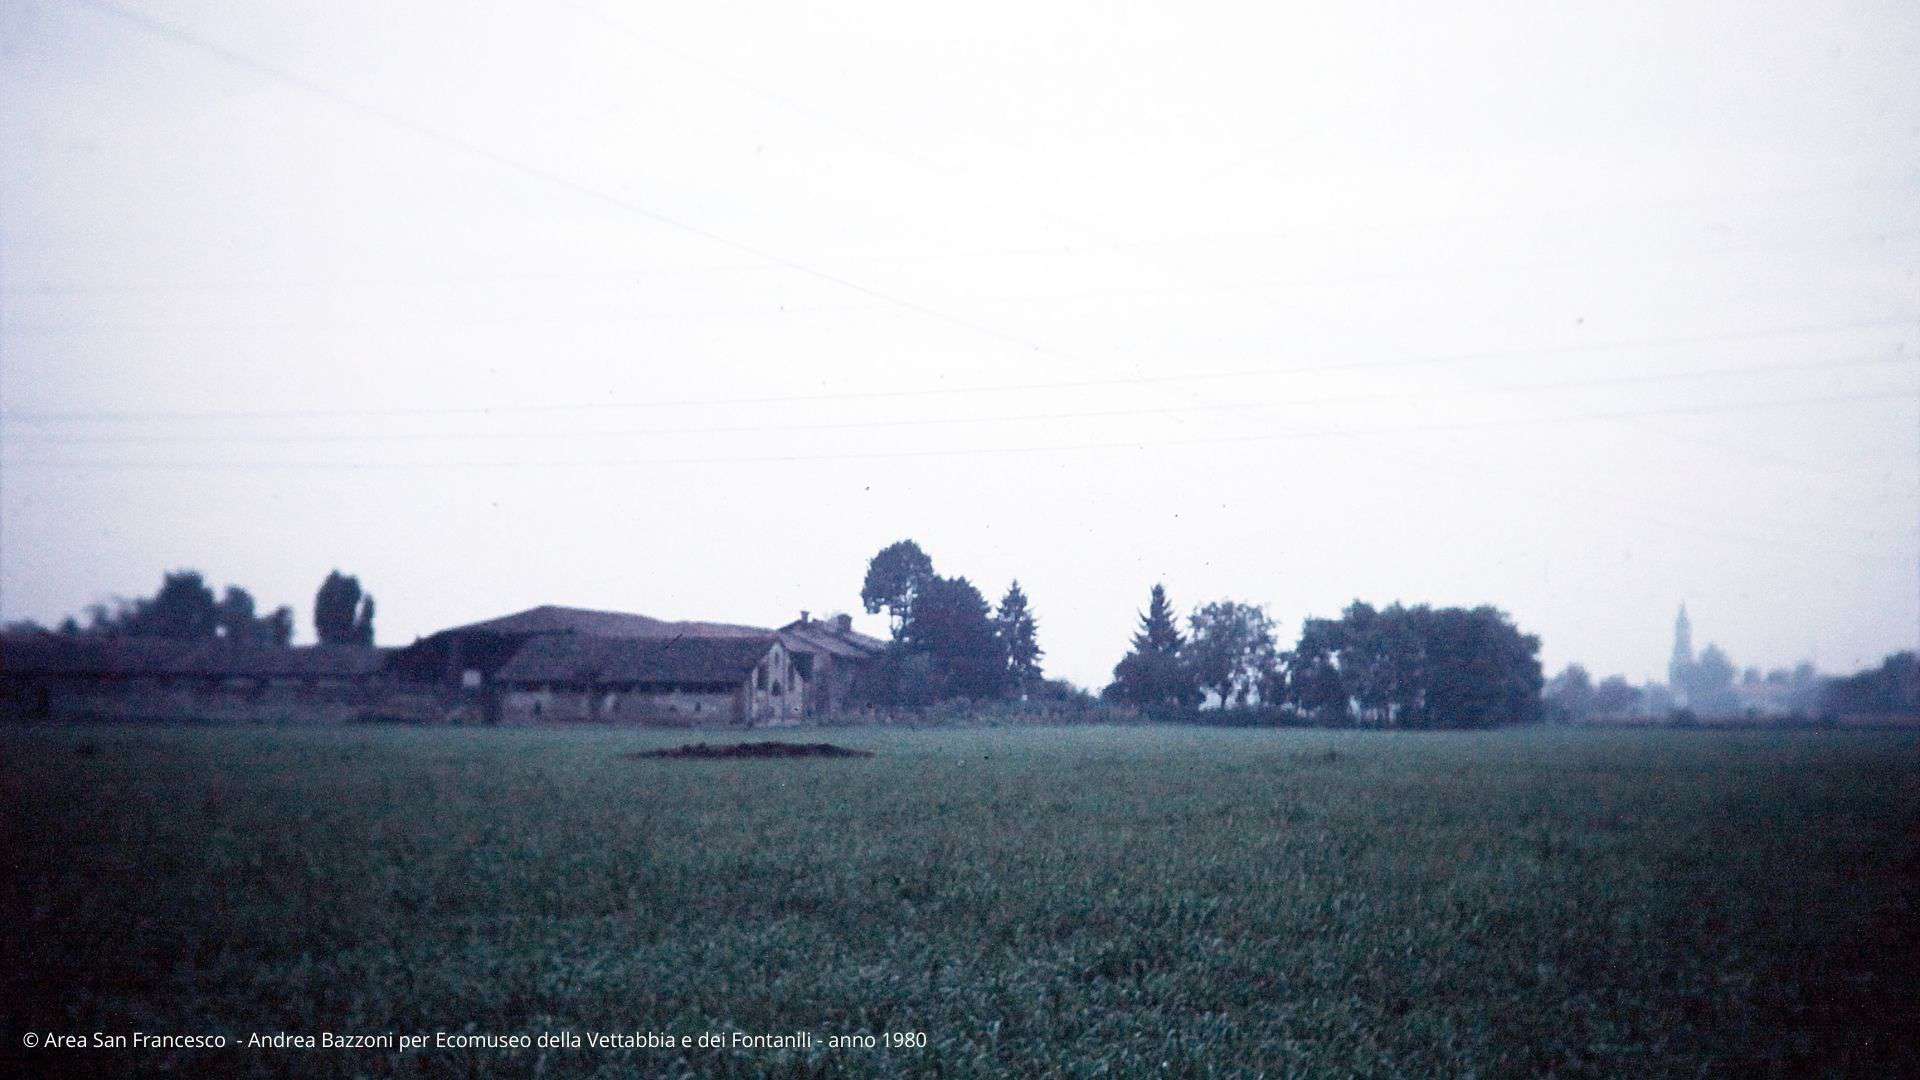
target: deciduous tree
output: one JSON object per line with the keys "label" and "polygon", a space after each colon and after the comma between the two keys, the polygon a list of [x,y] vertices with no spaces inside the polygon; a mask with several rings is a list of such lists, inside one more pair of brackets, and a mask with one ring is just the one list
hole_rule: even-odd
{"label": "deciduous tree", "polygon": [[1520,633],[1504,613],[1488,606],[1474,609],[1393,606],[1381,611],[1356,601],[1339,620],[1307,619],[1299,644],[1284,657],[1286,676],[1284,702],[1299,714],[1321,723],[1349,721],[1385,726],[1434,727],[1475,727],[1532,722],[1540,718],[1542,681],[1537,637]]}
{"label": "deciduous tree", "polygon": [[1239,707],[1253,703],[1270,682],[1277,667],[1277,651],[1273,636],[1274,625],[1262,606],[1223,600],[1198,607],[1189,618],[1190,636],[1184,650],[1187,663],[1200,690],[1211,695],[1223,707]]}
{"label": "deciduous tree", "polygon": [[214,637],[218,623],[218,607],[212,590],[197,571],[181,570],[165,574],[161,588],[152,599],[134,602],[129,617],[122,615],[123,631],[136,635],[186,640],[202,640]]}
{"label": "deciduous tree", "polygon": [[926,582],[935,576],[932,561],[912,539],[904,539],[884,547],[870,560],[861,592],[861,598],[866,611],[872,615],[886,608],[891,618],[895,635],[899,635],[908,619],[914,599]]}
{"label": "deciduous tree", "polygon": [[314,623],[319,642],[329,645],[372,645],[374,638],[373,619],[375,610],[372,595],[363,593],[358,577],[345,575],[336,569],[330,572],[316,593],[314,609]]}
{"label": "deciduous tree", "polygon": [[1545,685],[1544,699],[1553,719],[1561,721],[1577,721],[1586,719],[1594,712],[1595,691],[1590,675],[1584,667],[1576,663],[1571,663]]}
{"label": "deciduous tree", "polygon": [[1622,717],[1635,714],[1640,710],[1643,699],[1643,692],[1635,687],[1623,676],[1615,674],[1604,679],[1594,690],[1592,709],[1594,715],[1606,717]]}

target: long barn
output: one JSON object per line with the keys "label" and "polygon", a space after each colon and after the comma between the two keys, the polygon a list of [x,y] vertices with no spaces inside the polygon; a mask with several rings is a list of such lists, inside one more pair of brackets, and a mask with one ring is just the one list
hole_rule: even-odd
{"label": "long barn", "polygon": [[808,615],[777,629],[714,622],[662,620],[643,615],[548,605],[436,632],[395,653],[391,670],[401,678],[471,695],[494,721],[505,723],[585,721],[648,724],[779,724],[838,716],[848,708],[863,673],[885,651],[886,643],[855,631],[845,614],[818,621]]}
{"label": "long barn", "polygon": [[804,716],[804,680],[778,636],[752,637],[601,638],[554,634],[529,641],[493,675],[502,723],[590,721],[697,726],[720,724],[769,725],[796,723]]}

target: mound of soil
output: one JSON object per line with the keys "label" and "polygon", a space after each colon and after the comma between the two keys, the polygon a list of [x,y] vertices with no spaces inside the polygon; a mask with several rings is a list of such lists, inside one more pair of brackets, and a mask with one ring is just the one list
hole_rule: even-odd
{"label": "mound of soil", "polygon": [[718,745],[701,742],[668,749],[632,753],[622,756],[638,759],[719,759],[820,757],[843,758],[870,758],[873,752],[842,747],[827,743],[808,744],[765,741],[761,742]]}

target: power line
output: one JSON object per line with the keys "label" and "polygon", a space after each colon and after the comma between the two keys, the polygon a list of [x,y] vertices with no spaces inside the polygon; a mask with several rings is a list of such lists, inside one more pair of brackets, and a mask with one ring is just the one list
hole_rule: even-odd
{"label": "power line", "polygon": [[[764,261],[734,262],[595,270],[507,270],[407,275],[358,275],[210,280],[184,280],[54,281],[31,287],[5,289],[0,294],[20,297],[161,292],[330,288],[341,285],[375,287],[423,284],[453,284],[536,281],[625,281],[689,273],[750,273],[784,269]],[[828,261],[891,263],[935,262],[1071,255],[1077,252],[1068,245],[1016,247],[933,252],[851,253],[825,256]]]}
{"label": "power line", "polygon": [[901,161],[950,180],[961,177],[960,171],[912,151],[904,150],[887,141],[845,124],[824,112],[778,91],[772,90],[685,50],[639,31],[627,23],[611,16],[588,3],[562,0],[564,6],[586,16],[634,41],[671,57],[747,93],[809,118],[829,128],[836,130]]}
{"label": "power line", "polygon": [[[1494,486],[1532,498],[1545,494],[1576,495],[1604,500],[1619,508],[1618,515],[1636,518],[1671,532],[1687,534],[1712,540],[1727,541],[1776,553],[1781,540],[1807,551],[1822,550],[1804,541],[1777,535],[1778,522],[1767,523],[1777,528],[1756,528],[1743,531],[1702,527],[1693,523],[1682,524],[1671,519],[1650,515],[1641,504],[1646,501],[1644,495],[1624,496],[1617,491],[1585,485],[1571,485],[1557,482],[1544,488],[1518,485],[1503,478],[1491,480]],[[1487,471],[1440,467],[1438,470],[1466,480],[1477,490],[1483,490],[1490,481]],[[1437,467],[1431,455],[1414,455],[1396,451],[1385,451],[1389,457],[1415,465],[1423,474]],[[1671,512],[1680,514],[1683,521],[1689,512],[1679,507],[1670,507]],[[1724,523],[1732,523],[1723,518],[1715,518]]]}
{"label": "power line", "polygon": [[888,293],[661,212],[607,190],[528,163],[343,93],[326,85],[103,0],[75,0],[95,10],[113,16],[151,34],[204,51],[231,64],[366,115],[427,140],[527,176],[742,253],[950,325],[956,326],[1032,351],[1068,359],[1072,357],[982,323]]}
{"label": "power line", "polygon": [[495,415],[781,404],[823,401],[861,401],[1168,384],[1443,365],[1479,360],[1671,347],[1909,326],[1909,318],[1791,326],[1711,334],[1627,339],[1556,346],[1482,350],[1376,361],[1354,361],[1275,368],[1268,367],[1171,374],[909,389],[829,391],[817,393],[627,401],[481,406],[426,406],[375,408],[216,410],[146,410],[0,411],[0,421],[23,423],[260,420],[459,415]]}
{"label": "power line", "polygon": [[[892,305],[860,303],[763,305],[743,311],[739,307],[565,314],[462,316],[426,320],[411,312],[405,319],[368,318],[234,323],[176,323],[83,321],[14,323],[11,333],[43,336],[108,331],[135,333],[242,333],[259,331],[387,327],[391,326],[568,325],[638,322],[675,322],[714,319],[738,322],[751,318],[790,318],[803,315],[878,310]],[[1591,260],[1533,259],[1501,263],[1419,270],[1392,268],[1362,272],[1146,287],[1122,286],[1047,293],[977,294],[970,299],[986,305],[1065,305],[1085,301],[1217,296],[1333,286],[1374,285],[1384,281],[1456,280],[1466,276],[1548,271],[1569,266],[1592,268]],[[1883,246],[1887,241],[1920,238],[1920,230],[1862,235],[1815,243],[1753,244],[1694,252],[1705,256],[1746,254],[1757,248],[1832,247],[1867,241]],[[497,279],[569,280],[561,274],[502,274]],[[82,291],[70,285],[55,289],[20,291],[18,296],[70,294]],[[579,275],[585,279],[636,278],[668,273],[662,270],[615,275]],[[288,288],[319,288],[331,283],[310,281],[288,284]],[[366,279],[357,284],[397,285],[398,279]],[[723,269],[778,270],[782,267],[757,264]],[[101,291],[139,291],[116,286]],[[1026,254],[1066,254],[1034,251]]]}
{"label": "power line", "polygon": [[[798,101],[789,95],[764,87],[717,64],[646,34],[584,2],[567,2],[567,6],[648,47],[656,49],[729,84],[852,136],[867,145],[908,164],[926,171],[951,184],[964,177],[961,172],[914,152],[903,150],[889,142],[841,123],[823,111]],[[1016,206],[1022,212],[1039,217],[1089,238],[1110,251],[1123,252],[1126,246],[1115,234],[1099,226],[1044,206],[1022,203]],[[977,185],[963,185],[962,190],[976,198],[980,193]],[[985,200],[1005,206],[1011,202],[1003,197]],[[1005,143],[987,134],[988,139],[1005,147]],[[1146,259],[1150,263],[1159,265],[1158,260]]]}
{"label": "power line", "polygon": [[1503,420],[1352,429],[1321,429],[1169,440],[1132,440],[997,447],[950,448],[914,451],[856,451],[815,454],[770,454],[715,457],[673,457],[618,459],[529,459],[394,461],[307,460],[279,461],[147,461],[17,459],[3,463],[9,467],[96,469],[296,469],[601,468],[843,461],[1015,455],[1096,450],[1173,448],[1270,442],[1306,438],[1343,438],[1488,430],[1653,416],[1685,416],[1859,402],[1910,402],[1920,398],[1920,390],[1899,390],[1701,406],[1581,413]]}
{"label": "power line", "polygon": [[751,424],[585,430],[433,432],[267,433],[225,434],[203,432],[93,436],[54,435],[48,441],[63,445],[147,444],[160,443],[235,444],[488,440],[577,439],[679,435],[775,433],[903,428],[1040,421],[1052,421],[1242,411],[1272,408],[1486,395],[1504,395],[1717,379],[1721,378],[1920,363],[1920,357],[1878,355],[1830,360],[1745,365],[1701,370],[1459,389],[1450,391],[1402,390],[1190,405],[1162,405],[1114,409],[812,423]]}
{"label": "power line", "polygon": [[[340,92],[324,84],[104,0],[76,0],[92,9],[115,17],[150,34],[206,52],[226,62],[371,117],[416,136],[706,240],[713,243],[869,297],[880,302],[1045,355],[1076,361],[1080,358],[974,320],[874,288],[771,251],[709,230],[590,184],[529,163]],[[221,417],[286,417],[345,414],[322,411],[280,411],[176,413],[171,418],[198,419]],[[0,418],[18,422],[43,422],[58,419],[132,418],[140,414],[43,414],[0,413]],[[461,410],[364,411],[354,415],[399,415],[438,412],[488,412],[508,410],[478,408]],[[919,395],[925,392],[882,392],[866,394],[829,395],[848,399]],[[1105,381],[1085,381],[1030,387],[1040,389],[1101,385]],[[704,402],[665,402],[654,405],[625,407],[663,407]],[[1248,372],[1231,372],[1199,377],[1241,377]],[[562,408],[596,408],[604,405],[586,404]],[[1144,378],[1136,382],[1173,381]]]}
{"label": "power line", "polygon": [[[29,287],[0,288],[0,297],[26,297],[241,290],[303,290],[343,286],[372,288],[405,285],[457,285],[535,281],[632,281],[671,275],[763,272],[785,269],[762,261],[596,270],[501,270],[485,272],[401,275],[359,275],[211,280],[117,281],[52,281]],[[1570,265],[1591,266],[1592,260],[1567,258],[1514,260],[1433,271],[1389,270],[1348,274],[1210,282],[1206,284],[1088,289],[1070,293],[998,294],[984,298],[996,302],[1050,301],[1259,291],[1329,283],[1369,283],[1381,280],[1420,280],[1449,275],[1538,270]],[[1687,249],[1690,255],[1747,255],[1754,251],[1876,247],[1920,237],[1920,229],[1882,229],[1835,236],[1748,241]],[[824,261],[887,264],[1075,256],[1087,253],[1069,244],[986,249],[825,255]],[[848,306],[807,305],[804,309],[788,305],[787,311],[859,310]],[[1181,243],[1175,239],[1117,245],[1123,247]],[[28,324],[33,329],[61,329],[51,324]],[[288,324],[244,324],[245,329]],[[96,324],[76,324],[72,329],[87,329]],[[200,329],[204,327],[181,326],[166,329]]]}

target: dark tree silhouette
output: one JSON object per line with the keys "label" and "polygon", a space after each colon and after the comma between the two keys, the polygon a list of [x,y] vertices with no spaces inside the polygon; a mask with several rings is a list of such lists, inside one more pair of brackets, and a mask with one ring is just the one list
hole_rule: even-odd
{"label": "dark tree silhouette", "polygon": [[257,638],[258,623],[255,612],[255,600],[246,589],[229,585],[222,597],[217,612],[218,632],[226,641],[242,644],[253,644]]}
{"label": "dark tree silhouette", "polygon": [[257,631],[265,642],[276,646],[285,647],[290,645],[294,630],[295,616],[292,607],[282,605],[274,610],[270,615],[259,621]]}
{"label": "dark tree silhouette", "polygon": [[1414,727],[1485,727],[1505,723],[1530,723],[1540,719],[1542,678],[1538,660],[1539,638],[1520,633],[1505,614],[1489,606],[1472,609],[1393,606],[1381,611],[1356,601],[1339,620],[1307,619],[1299,644],[1286,657],[1285,704],[1296,713],[1319,722]]}
{"label": "dark tree silhouette", "polygon": [[161,588],[151,600],[136,601],[129,612],[122,614],[122,631],[137,635],[186,640],[205,640],[215,636],[218,623],[218,608],[212,589],[207,586],[198,571],[181,570],[165,574]]}
{"label": "dark tree silhouette", "polygon": [[1572,663],[1547,682],[1543,696],[1551,719],[1567,722],[1583,720],[1596,713],[1596,691],[1590,675],[1584,667],[1576,663]]}
{"label": "dark tree silhouette", "polygon": [[1349,721],[1352,696],[1340,660],[1345,648],[1348,628],[1343,620],[1310,618],[1305,621],[1300,639],[1293,650],[1281,656],[1285,676],[1279,697],[1304,718],[1320,724],[1343,724]]}
{"label": "dark tree silhouette", "polygon": [[1835,718],[1852,715],[1920,717],[1920,661],[1912,650],[1888,655],[1879,668],[1865,670],[1851,676],[1828,679],[1819,698],[1822,713]]}
{"label": "dark tree silhouette", "polygon": [[1031,612],[1027,596],[1015,579],[1000,602],[995,618],[996,628],[1007,663],[1012,690],[1017,693],[1027,693],[1043,680],[1039,659],[1045,654],[1037,642],[1037,622]]}
{"label": "dark tree silhouette", "polygon": [[1592,708],[1594,716],[1621,717],[1634,714],[1641,708],[1643,692],[1631,684],[1624,676],[1615,674],[1602,680],[1594,690]]}
{"label": "dark tree silhouette", "polygon": [[932,561],[913,540],[905,539],[885,547],[870,560],[861,592],[861,597],[865,610],[872,615],[886,608],[891,618],[895,635],[899,636],[908,618],[916,595],[927,581],[935,576]]}
{"label": "dark tree silhouette", "polygon": [[1157,583],[1151,588],[1149,609],[1141,615],[1141,630],[1134,636],[1133,645],[1136,651],[1176,655],[1184,643],[1175,621],[1172,609],[1163,584]]}
{"label": "dark tree silhouette", "polygon": [[330,645],[371,645],[373,641],[373,625],[374,605],[371,595],[364,594],[357,577],[345,575],[336,569],[328,574],[316,594],[314,608],[314,625],[320,643]]}
{"label": "dark tree silhouette", "polygon": [[1225,600],[1200,606],[1189,618],[1191,634],[1183,653],[1199,689],[1214,696],[1223,708],[1250,705],[1271,681],[1277,666],[1277,651],[1273,636],[1274,625],[1262,607]]}
{"label": "dark tree silhouette", "polygon": [[291,640],[294,619],[292,609],[283,605],[266,616],[256,616],[254,599],[248,591],[236,586],[229,585],[219,604],[218,615],[219,636],[233,644],[287,646]]}
{"label": "dark tree silhouette", "polygon": [[1008,660],[990,613],[989,604],[965,577],[947,578],[933,576],[919,582],[912,600],[909,617],[899,637],[899,645],[905,652],[926,656],[930,695],[935,701],[958,697],[984,699],[1002,696],[1009,686]]}
{"label": "dark tree silhouette", "polygon": [[1173,610],[1162,584],[1155,584],[1151,590],[1149,607],[1140,617],[1141,627],[1132,640],[1133,650],[1115,666],[1113,681],[1103,694],[1110,699],[1145,707],[1187,708],[1200,704],[1202,694],[1181,654],[1184,641],[1174,621]]}
{"label": "dark tree silhouette", "polygon": [[374,598],[370,594],[362,597],[353,629],[353,644],[370,647],[374,645],[374,626],[375,604]]}

